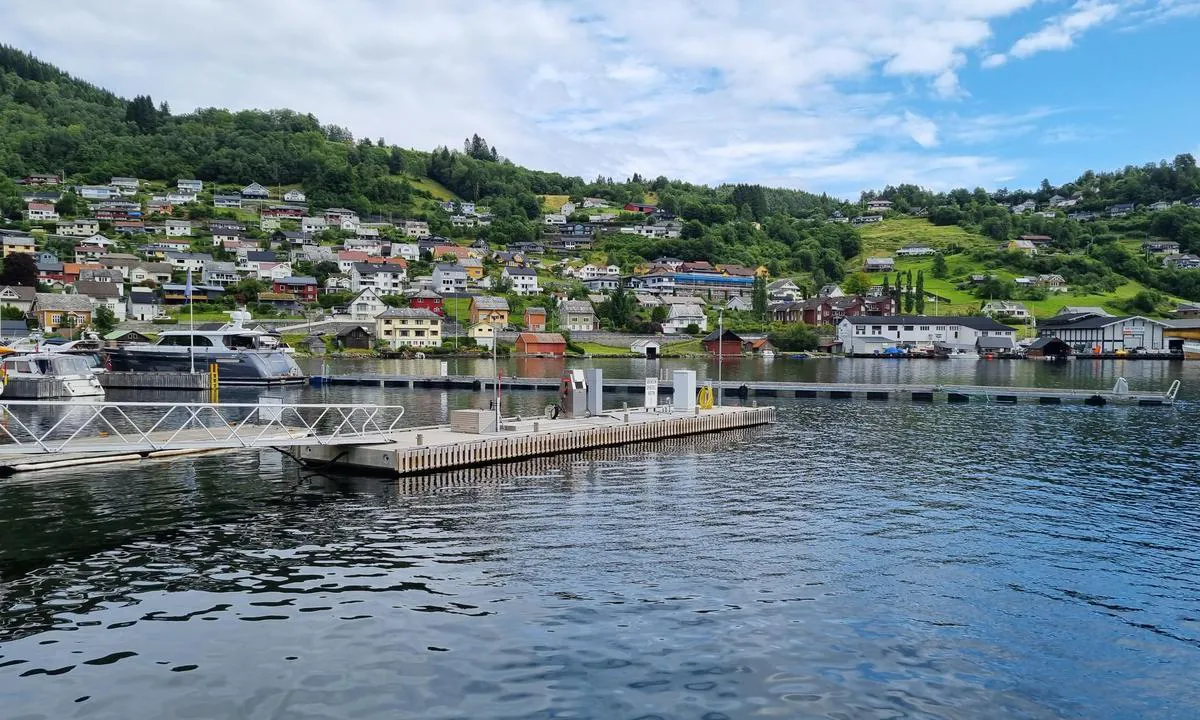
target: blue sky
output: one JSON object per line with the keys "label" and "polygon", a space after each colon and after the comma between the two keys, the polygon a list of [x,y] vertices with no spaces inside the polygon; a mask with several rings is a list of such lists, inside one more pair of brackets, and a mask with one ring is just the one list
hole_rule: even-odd
{"label": "blue sky", "polygon": [[625,177],[634,172],[708,183],[750,181],[849,196],[890,183],[913,182],[929,187],[1031,187],[1045,177],[1056,183],[1072,179],[1083,169],[1112,169],[1200,151],[1199,99],[1190,77],[1199,59],[1200,0],[683,0],[583,2],[568,0],[345,0],[336,7],[314,0],[185,0],[167,5],[149,0],[124,0],[120,12],[92,4],[62,4],[49,14],[36,3],[8,3],[0,11],[0,42],[16,45],[125,96],[148,92],[178,112],[201,107],[289,107],[347,127],[359,135],[426,150],[479,132],[514,162],[575,175]]}

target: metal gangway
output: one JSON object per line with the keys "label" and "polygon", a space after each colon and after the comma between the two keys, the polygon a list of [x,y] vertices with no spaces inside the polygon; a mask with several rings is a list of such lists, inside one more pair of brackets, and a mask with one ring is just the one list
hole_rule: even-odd
{"label": "metal gangway", "polygon": [[288,404],[266,396],[257,403],[208,403],[110,402],[81,399],[64,401],[0,401],[0,459],[9,455],[77,455],[146,454],[167,451],[193,451],[252,448],[281,448],[308,445],[360,445],[386,442],[405,414],[402,405],[354,404]]}

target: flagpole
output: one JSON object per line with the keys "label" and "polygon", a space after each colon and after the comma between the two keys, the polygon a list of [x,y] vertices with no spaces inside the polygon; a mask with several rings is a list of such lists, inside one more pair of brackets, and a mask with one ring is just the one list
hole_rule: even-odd
{"label": "flagpole", "polygon": [[192,277],[191,268],[187,272],[186,294],[189,307],[189,349],[190,371],[193,375],[195,373],[194,352],[195,342],[194,331],[194,306],[192,298]]}

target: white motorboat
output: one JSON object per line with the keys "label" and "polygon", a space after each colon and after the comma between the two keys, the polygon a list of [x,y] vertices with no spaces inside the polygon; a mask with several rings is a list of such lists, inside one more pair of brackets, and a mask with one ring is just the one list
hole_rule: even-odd
{"label": "white motorboat", "polygon": [[96,376],[87,358],[77,355],[54,352],[38,352],[36,353],[9,355],[0,360],[0,373],[6,385],[15,380],[24,380],[53,379],[61,382],[54,387],[60,388],[58,397],[72,398],[104,395],[104,390]]}

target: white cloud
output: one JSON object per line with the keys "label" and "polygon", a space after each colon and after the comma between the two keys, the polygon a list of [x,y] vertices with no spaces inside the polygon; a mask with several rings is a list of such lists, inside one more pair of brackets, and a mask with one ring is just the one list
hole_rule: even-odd
{"label": "white cloud", "polygon": [[1078,0],[1069,11],[1049,19],[1040,29],[1017,40],[1007,54],[999,53],[986,56],[981,64],[985,68],[994,68],[1004,64],[1010,59],[1025,59],[1042,52],[1064,50],[1073,47],[1077,38],[1088,30],[1112,20],[1120,14],[1121,8],[1117,2],[1101,2],[1097,0]]}
{"label": "white cloud", "polygon": [[[167,9],[153,0],[123,0],[119,14],[97,5],[66,3],[49,14],[32,2],[6,4],[0,40],[27,49],[77,75],[127,96],[149,93],[181,113],[197,107],[289,107],[350,128],[358,136],[380,138],[410,147],[454,146],[476,131],[517,163],[589,177],[662,174],[704,183],[782,178],[835,192],[881,180],[874,157],[896,159],[888,169],[935,184],[957,177],[970,186],[1012,171],[1011,165],[984,154],[938,154],[956,136],[929,103],[968,96],[960,78],[967,59],[991,45],[993,21],[1034,6],[1036,0],[887,0],[760,2],[749,0],[617,0],[589,5],[565,0],[441,0],[345,0],[334,7],[311,0],[182,0]],[[1111,3],[1082,2],[1012,48],[1011,56],[1068,46],[1087,28],[1111,18]],[[102,37],[104,42],[73,42],[77,37]],[[1009,56],[998,53],[983,61],[999,63]],[[929,88],[918,99],[911,88]]]}
{"label": "white cloud", "polygon": [[905,111],[904,118],[904,129],[914,141],[921,146],[927,148],[935,147],[938,143],[938,127],[932,120],[915,114],[910,111]]}

